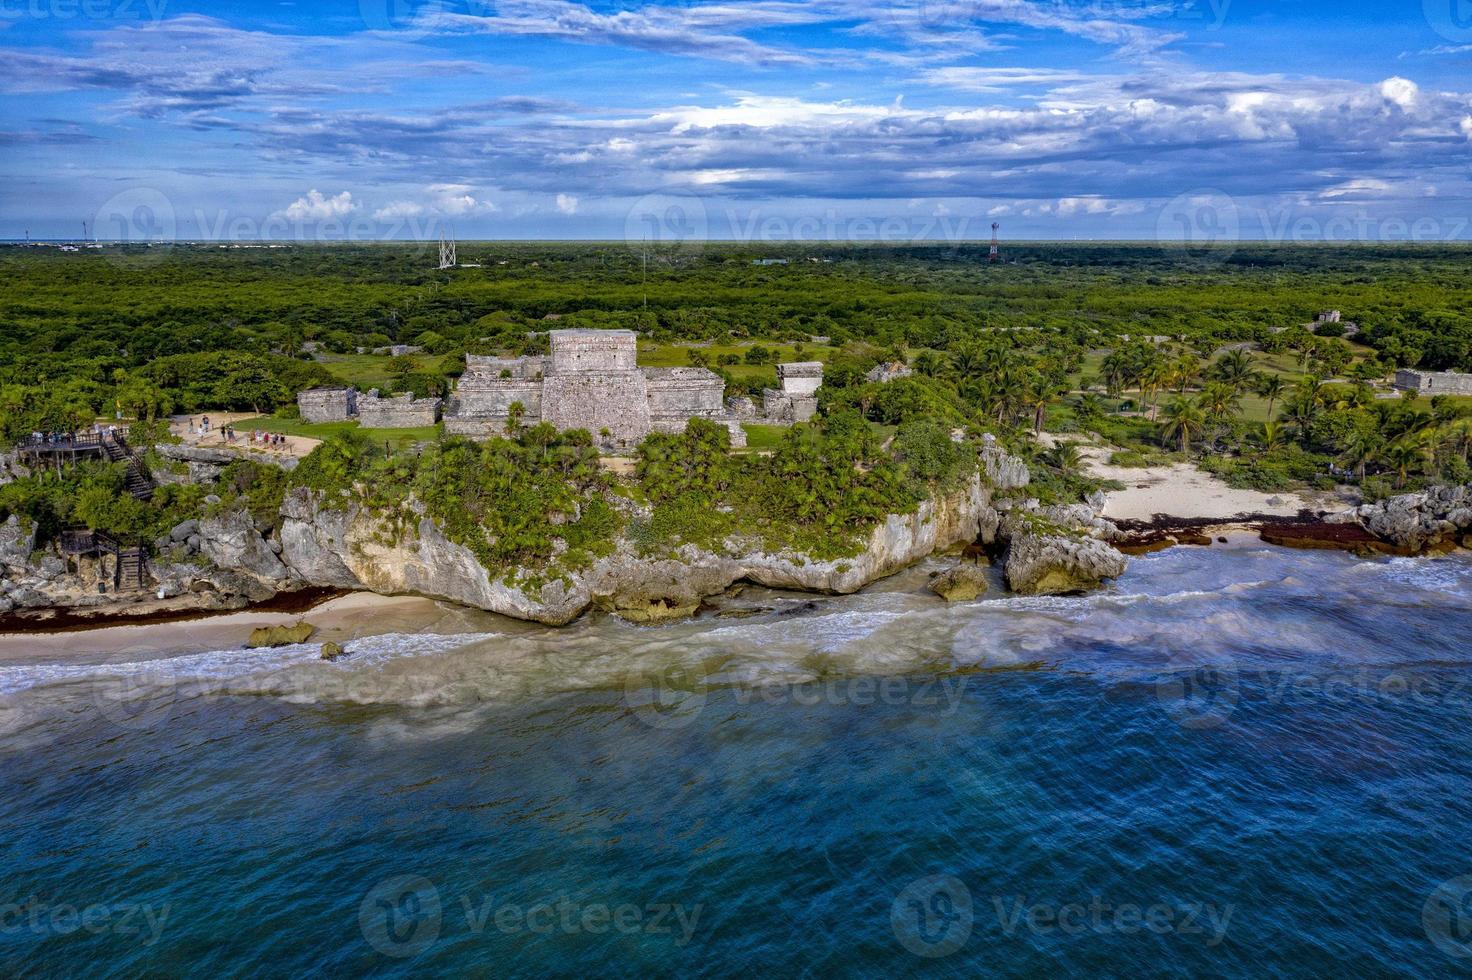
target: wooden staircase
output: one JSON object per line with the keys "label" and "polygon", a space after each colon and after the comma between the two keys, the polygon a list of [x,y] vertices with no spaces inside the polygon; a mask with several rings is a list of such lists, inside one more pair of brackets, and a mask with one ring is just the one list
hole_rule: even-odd
{"label": "wooden staircase", "polygon": [[125,548],[107,533],[81,528],[63,530],[60,539],[61,548],[64,553],[80,556],[91,555],[110,555],[114,558],[112,579],[114,592],[123,588],[142,588],[146,587],[147,567],[147,557],[142,547]]}
{"label": "wooden staircase", "polygon": [[121,435],[115,435],[102,441],[103,450],[107,459],[112,462],[128,462],[128,468],[125,478],[125,489],[138,500],[149,500],[157,487],[146,465]]}

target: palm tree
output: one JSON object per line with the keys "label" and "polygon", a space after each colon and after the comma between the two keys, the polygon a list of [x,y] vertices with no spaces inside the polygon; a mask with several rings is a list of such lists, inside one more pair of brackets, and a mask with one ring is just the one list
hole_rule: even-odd
{"label": "palm tree", "polygon": [[1204,430],[1206,423],[1206,413],[1196,401],[1178,397],[1166,407],[1166,420],[1162,430],[1162,437],[1167,440],[1179,438],[1182,452],[1189,453],[1190,441],[1193,436],[1197,436]]}
{"label": "palm tree", "polygon": [[1397,474],[1396,487],[1400,488],[1404,487],[1409,471],[1419,466],[1423,466],[1429,460],[1434,443],[1422,433],[1413,433],[1402,437],[1385,448],[1385,458]]}
{"label": "palm tree", "polygon": [[1212,365],[1212,375],[1217,379],[1238,389],[1244,389],[1248,387],[1256,374],[1250,354],[1245,349],[1237,348],[1226,353]]}
{"label": "palm tree", "polygon": [[1368,464],[1377,460],[1385,447],[1385,440],[1381,430],[1370,427],[1362,427],[1351,430],[1346,439],[1341,458],[1350,466],[1356,470],[1361,481],[1365,479]]}
{"label": "palm tree", "polygon": [[1264,373],[1257,378],[1255,386],[1256,394],[1268,400],[1267,410],[1269,419],[1273,418],[1273,408],[1278,399],[1282,397],[1287,389],[1287,383],[1281,375]]}
{"label": "palm tree", "polygon": [[1170,373],[1166,364],[1160,360],[1154,360],[1145,368],[1140,377],[1142,398],[1149,401],[1149,417],[1151,421],[1155,421],[1159,392],[1168,386],[1170,378]]}
{"label": "palm tree", "polygon": [[1270,451],[1280,446],[1283,436],[1281,423],[1274,421],[1266,421],[1262,426],[1259,436],[1259,440],[1264,450]]}
{"label": "palm tree", "polygon": [[1184,394],[1186,387],[1201,375],[1201,364],[1199,358],[1189,352],[1181,354],[1174,359],[1171,366],[1172,377],[1177,387],[1178,394]]}
{"label": "palm tree", "polygon": [[1068,475],[1076,472],[1082,467],[1082,457],[1075,443],[1071,442],[1059,442],[1047,455],[1048,464],[1061,473]]}

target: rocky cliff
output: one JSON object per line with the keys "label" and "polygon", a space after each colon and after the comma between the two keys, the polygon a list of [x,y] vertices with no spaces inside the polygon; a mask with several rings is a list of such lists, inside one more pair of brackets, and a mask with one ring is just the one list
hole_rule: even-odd
{"label": "rocky cliff", "polygon": [[[381,517],[305,490],[293,491],[283,506],[281,561],[292,578],[307,584],[424,595],[554,625],[567,623],[594,605],[641,622],[692,612],[704,597],[718,594],[742,579],[768,586],[832,593],[850,593],[936,552],[996,535],[999,519],[991,504],[991,491],[978,474],[961,490],[922,502],[914,514],[891,516],[871,532],[863,549],[853,556],[819,562],[801,554],[764,552],[755,541],[731,537],[719,552],[686,545],[671,557],[638,556],[628,541],[619,540],[614,553],[552,581],[524,586],[510,583],[518,576],[492,575],[466,547],[448,540],[428,517],[407,529],[391,529]],[[241,547],[233,536],[219,554],[260,557],[262,549]],[[275,569],[251,565],[251,574],[266,579]]]}

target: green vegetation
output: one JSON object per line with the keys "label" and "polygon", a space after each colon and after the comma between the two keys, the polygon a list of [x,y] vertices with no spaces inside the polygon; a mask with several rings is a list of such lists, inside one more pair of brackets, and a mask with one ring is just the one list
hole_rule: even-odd
{"label": "green vegetation", "polygon": [[[175,246],[141,269],[104,248],[77,253],[0,246],[0,439],[75,430],[119,415],[149,423],[170,414],[253,410],[262,416],[236,425],[325,440],[288,479],[265,468],[228,470],[218,507],[245,506],[264,519],[289,482],[395,513],[412,493],[450,533],[492,565],[571,566],[600,551],[620,527],[648,551],[719,540],[733,531],[834,556],[851,550],[883,512],[904,511],[975,464],[971,440],[988,431],[1030,463],[1040,498],[1067,503],[1096,488],[1073,449],[1039,451],[1040,432],[1095,434],[1118,447],[1118,466],[1195,458],[1233,484],[1273,490],[1357,480],[1368,496],[1469,475],[1472,399],[1388,399],[1385,380],[1396,367],[1472,370],[1472,250],[1457,245],[1239,246],[1215,266],[1141,243],[1015,245],[1008,264],[988,265],[985,245],[772,246],[791,266],[753,267],[746,246],[713,244],[698,254],[652,254],[647,277],[635,252],[610,243],[469,244],[461,252],[481,267],[437,271],[422,245],[306,245],[247,251]],[[733,396],[774,384],[777,361],[823,360],[820,418],[806,427],[747,426],[749,452],[728,456],[724,434],[699,425],[641,446],[635,481],[622,484],[600,471],[586,436],[534,427],[479,445],[442,437],[438,429],[365,431],[354,424],[309,425],[292,416],[296,391],[334,382],[424,395],[445,393],[470,353],[544,353],[550,327],[637,329],[642,364],[703,365],[724,375]],[[48,531],[77,522],[142,539],[204,507],[192,489],[165,488],[147,504],[125,495],[117,469],[91,463],[60,474],[39,474],[0,487],[0,513],[23,513]],[[906,360],[914,375],[880,385],[864,377],[877,363]],[[1322,308],[1339,308],[1360,332],[1305,327]],[[401,358],[362,352],[395,344],[422,348]]]}

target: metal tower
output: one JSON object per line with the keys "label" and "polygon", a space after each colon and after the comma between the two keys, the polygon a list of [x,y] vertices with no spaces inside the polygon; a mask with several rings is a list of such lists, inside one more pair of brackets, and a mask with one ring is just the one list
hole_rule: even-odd
{"label": "metal tower", "polygon": [[457,263],[456,250],[456,243],[454,239],[452,229],[447,239],[444,229],[442,227],[440,236],[439,247],[440,256],[439,265],[440,270],[454,267]]}
{"label": "metal tower", "polygon": [[992,235],[989,253],[989,261],[994,263],[999,261],[999,243],[998,238],[999,222],[993,222],[991,226],[992,230]]}

